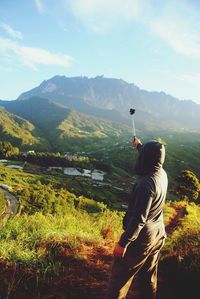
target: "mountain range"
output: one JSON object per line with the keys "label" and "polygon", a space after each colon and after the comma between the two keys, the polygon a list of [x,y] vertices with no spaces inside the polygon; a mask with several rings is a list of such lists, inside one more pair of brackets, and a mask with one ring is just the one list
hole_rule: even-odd
{"label": "mountain range", "polygon": [[136,125],[136,130],[148,132],[157,131],[189,131],[198,132],[200,128],[200,105],[189,100],[181,101],[174,97],[161,92],[149,92],[141,89],[135,85],[128,83],[121,79],[105,78],[101,75],[94,78],[80,77],[76,77],[68,78],[64,76],[56,76],[48,80],[43,81],[39,86],[23,93],[15,100],[11,101],[0,101],[1,108],[0,113],[2,121],[0,123],[0,136],[5,137],[22,146],[28,145],[49,149],[59,150],[64,147],[69,150],[73,148],[73,143],[77,144],[77,149],[81,147],[88,148],[96,143],[103,144],[101,140],[116,139],[128,132],[130,133],[132,121],[129,111],[133,107],[136,111],[134,116]]}
{"label": "mountain range", "polygon": [[181,101],[174,97],[161,92],[149,92],[142,89],[133,84],[128,83],[121,79],[105,78],[101,75],[94,78],[80,77],[76,77],[68,78],[64,76],[56,76],[46,81],[43,81],[39,86],[31,90],[20,95],[18,100],[24,100],[28,99],[32,96],[38,96],[50,99],[67,107],[74,110],[95,116],[128,124],[130,124],[130,119],[129,111],[131,107],[136,109],[135,119],[137,120],[138,128],[150,130],[159,128],[166,129],[179,130],[183,128],[187,130],[199,130],[200,126],[199,116],[200,114],[200,105],[189,100]]}

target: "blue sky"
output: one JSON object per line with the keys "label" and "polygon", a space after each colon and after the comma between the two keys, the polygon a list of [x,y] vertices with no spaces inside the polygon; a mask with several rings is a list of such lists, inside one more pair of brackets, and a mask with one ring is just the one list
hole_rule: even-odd
{"label": "blue sky", "polygon": [[151,91],[163,91],[180,99],[191,99],[200,104],[200,1],[196,0],[60,0],[0,0],[0,99],[16,99],[21,93],[39,85],[43,81],[57,75],[94,77],[101,74],[107,77],[120,78],[130,83],[134,83],[141,88]]}

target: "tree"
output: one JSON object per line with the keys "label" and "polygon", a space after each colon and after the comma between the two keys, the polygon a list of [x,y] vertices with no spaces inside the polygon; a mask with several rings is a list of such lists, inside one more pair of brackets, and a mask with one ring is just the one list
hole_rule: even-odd
{"label": "tree", "polygon": [[175,180],[174,193],[182,200],[193,201],[197,201],[199,196],[200,190],[200,184],[199,180],[195,174],[191,171],[189,170],[186,170],[182,171],[181,175],[176,178]]}

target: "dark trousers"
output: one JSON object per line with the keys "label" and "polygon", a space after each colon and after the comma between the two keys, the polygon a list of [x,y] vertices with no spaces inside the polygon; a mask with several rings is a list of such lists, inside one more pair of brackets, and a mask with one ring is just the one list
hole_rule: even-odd
{"label": "dark trousers", "polygon": [[164,244],[165,239],[163,238],[158,239],[155,243],[150,245],[148,244],[143,244],[136,241],[131,243],[128,247],[125,256],[122,258],[118,257],[114,257],[113,262],[110,279],[106,293],[105,299],[121,299],[126,298],[129,288],[134,278],[138,273],[140,284],[140,299],[155,299],[157,290],[157,273],[160,251]]}

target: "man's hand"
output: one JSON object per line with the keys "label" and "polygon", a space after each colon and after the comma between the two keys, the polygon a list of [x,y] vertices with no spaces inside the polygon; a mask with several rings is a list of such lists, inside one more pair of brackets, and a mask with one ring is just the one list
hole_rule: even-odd
{"label": "man's hand", "polygon": [[113,256],[118,257],[123,257],[126,251],[126,248],[122,247],[118,244],[116,244],[116,245],[113,252]]}
{"label": "man's hand", "polygon": [[136,148],[138,148],[136,147],[140,144],[142,144],[140,140],[141,139],[139,139],[135,137],[132,142],[133,147]]}

